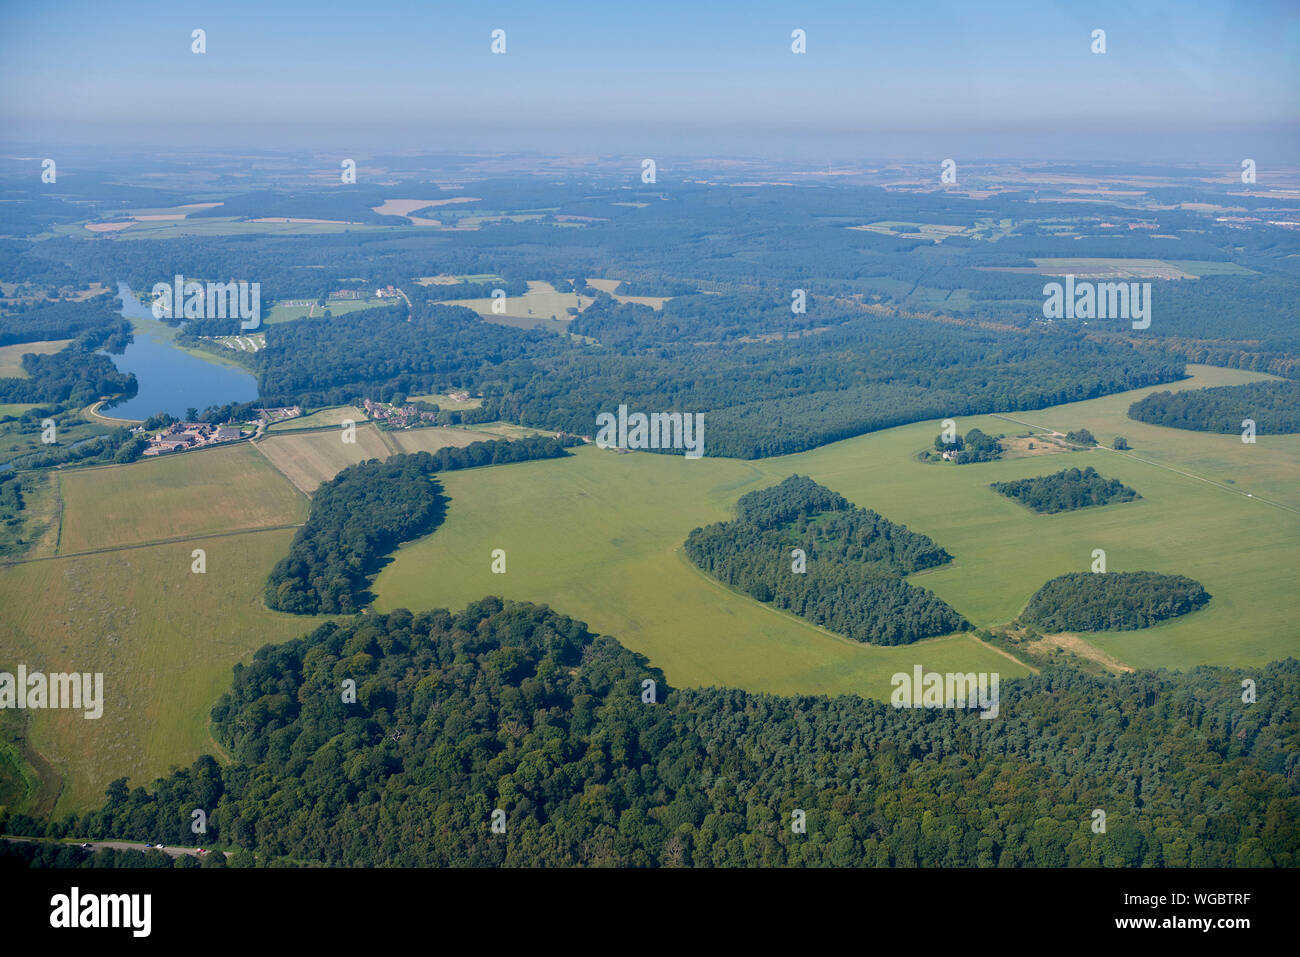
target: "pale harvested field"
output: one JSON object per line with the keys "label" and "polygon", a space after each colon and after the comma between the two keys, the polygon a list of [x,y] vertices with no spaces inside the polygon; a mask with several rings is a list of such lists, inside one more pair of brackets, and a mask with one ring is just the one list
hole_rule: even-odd
{"label": "pale harvested field", "polygon": [[371,210],[381,215],[395,215],[406,216],[415,210],[435,206],[439,206],[479,201],[477,197],[456,197],[430,200],[426,199],[387,199],[381,206],[375,207]]}
{"label": "pale harvested field", "polygon": [[587,283],[593,287],[610,294],[619,302],[645,305],[660,311],[669,297],[643,296],[629,296],[616,294],[614,291],[622,280],[616,279],[588,278]]}
{"label": "pale harvested field", "polygon": [[434,276],[418,277],[417,282],[422,285],[454,285],[461,282],[475,283],[493,281],[502,281],[500,277],[494,274],[470,274],[462,275],[440,274]]}
{"label": "pale harvested field", "polygon": [[308,502],[246,441],[217,448],[172,454],[125,465],[68,471],[59,475],[64,506],[60,555],[189,536],[271,527],[305,521]]}
{"label": "pale harvested field", "polygon": [[1064,649],[1082,657],[1095,661],[1113,673],[1133,672],[1133,668],[1111,655],[1083,640],[1079,635],[1070,633],[1062,633],[1051,635],[1046,635],[1028,645],[1029,652],[1037,653],[1055,646]]}
{"label": "pale harvested field", "polygon": [[[1001,440],[1003,451],[1003,458],[1008,460],[1025,457],[1047,455],[1070,451],[1064,446],[1053,442],[1048,434],[1041,434],[1028,438],[1023,438],[1015,436],[1009,436]],[[1034,445],[1033,449],[1028,448],[1030,442]]]}
{"label": "pale harvested field", "polygon": [[0,378],[26,378],[27,374],[21,363],[22,355],[30,353],[45,355],[56,353],[60,351],[74,340],[68,339],[60,339],[0,346]]}
{"label": "pale harvested field", "polygon": [[445,447],[461,448],[478,441],[488,441],[497,439],[502,437],[487,433],[454,428],[432,427],[388,432],[388,437],[398,445],[402,452],[413,453],[421,451],[434,452]]}
{"label": "pale harvested field", "polygon": [[321,483],[330,479],[346,467],[369,459],[386,460],[393,452],[374,425],[358,422],[354,443],[343,443],[343,429],[272,435],[258,441],[257,449],[301,491],[310,495]]}
{"label": "pale harvested field", "polygon": [[561,321],[569,319],[568,307],[577,307],[580,311],[588,307],[595,300],[572,293],[562,293],[555,290],[548,282],[531,280],[527,282],[528,292],[521,296],[506,296],[504,313],[494,313],[492,308],[494,301],[491,297],[447,301],[445,305],[459,305],[472,309],[488,321],[495,321],[510,317],[527,320],[540,321],[553,317]]}
{"label": "pale harvested field", "polygon": [[382,215],[405,216],[413,225],[441,226],[441,221],[424,217],[418,217],[410,214],[416,210],[432,207],[478,201],[477,198],[464,196],[432,200],[400,199],[387,199],[382,205],[372,208],[373,212]]}

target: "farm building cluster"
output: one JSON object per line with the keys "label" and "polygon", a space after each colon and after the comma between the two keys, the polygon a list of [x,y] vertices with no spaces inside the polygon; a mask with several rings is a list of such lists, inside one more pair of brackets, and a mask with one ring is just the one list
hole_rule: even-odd
{"label": "farm building cluster", "polygon": [[191,449],[237,440],[248,434],[233,426],[218,426],[207,423],[181,423],[173,424],[159,433],[149,438],[149,444],[142,454],[146,456],[150,456]]}
{"label": "farm building cluster", "polygon": [[366,414],[373,420],[395,427],[406,428],[423,423],[436,423],[436,413],[418,410],[415,406],[409,405],[399,407],[389,403],[375,402],[366,398],[363,403]]}

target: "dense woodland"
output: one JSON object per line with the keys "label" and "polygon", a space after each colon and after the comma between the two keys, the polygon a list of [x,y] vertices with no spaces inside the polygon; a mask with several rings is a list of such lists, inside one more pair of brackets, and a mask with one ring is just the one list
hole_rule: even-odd
{"label": "dense woodland", "polygon": [[[401,611],[323,626],[306,638],[260,649],[213,711],[215,735],[234,760],[224,768],[207,756],[145,789],[114,781],[100,810],[48,824],[20,816],[0,820],[9,832],[190,844],[191,809],[206,808],[209,846],[255,852],[258,863],[423,866],[1034,866],[1295,866],[1300,860],[1300,819],[1293,701],[1300,699],[1300,663],[1291,658],[1250,672],[1261,690],[1256,704],[1242,705],[1240,671],[1217,668],[1098,677],[1060,669],[1002,684],[999,718],[985,721],[967,710],[903,709],[857,697],[784,697],[717,688],[670,689],[643,658],[547,608],[487,598],[458,613]],[[659,681],[658,704],[642,703],[642,681]],[[792,833],[791,811],[806,812],[806,834]],[[1107,813],[1105,834],[1091,831],[1094,808]],[[356,681],[356,703],[342,702],[341,683]],[[503,810],[506,833],[492,833],[491,815]]]}
{"label": "dense woodland", "polygon": [[[1069,332],[1000,333],[899,319],[852,317],[817,335],[776,341],[670,342],[661,338],[658,316],[646,306],[607,304],[605,313],[627,323],[626,337],[609,346],[487,323],[465,308],[419,302],[409,322],[403,305],[267,327],[267,347],[252,358],[264,399],[313,405],[338,403],[359,394],[383,400],[451,386],[485,394],[484,413],[541,429],[592,435],[597,414],[627,403],[633,410],[703,412],[708,423],[705,454],[752,458],[802,450],[845,437],[925,418],[1050,405],[1178,378],[1183,373],[1180,361],[1121,345],[1102,345]],[[724,303],[695,334],[714,338],[738,324],[756,336],[772,332],[767,322],[750,323],[748,311],[730,315]],[[935,351],[955,358],[936,363]],[[372,334],[358,338],[359,326]]]}
{"label": "dense woodland", "polygon": [[1254,420],[1257,434],[1288,434],[1300,432],[1300,381],[1268,381],[1238,385],[1174,392],[1167,391],[1152,393],[1129,407],[1129,417],[1152,424],[1191,430],[1235,434],[1242,433],[1244,419]]}
{"label": "dense woodland", "polygon": [[437,527],[445,515],[445,498],[438,483],[430,477],[434,470],[432,458],[422,453],[411,456],[393,456],[386,462],[371,460],[348,467],[315,490],[307,523],[296,533],[288,556],[277,563],[267,579],[266,602],[271,609],[302,614],[358,612],[370,599],[364,591],[380,560],[400,543],[420,536]]}
{"label": "dense woodland", "polygon": [[22,367],[27,374],[27,378],[0,378],[0,403],[22,403],[71,402],[83,405],[91,403],[105,396],[135,393],[137,386],[135,375],[120,373],[109,357],[75,343],[58,352],[46,355],[31,353],[22,356]]}
{"label": "dense woodland", "polygon": [[1209,601],[1211,597],[1199,583],[1187,577],[1146,571],[1100,573],[1070,573],[1050,580],[1031,598],[1022,616],[1024,620],[1048,632],[1071,631],[1131,630],[1147,627],[1163,620],[1193,612]]}
{"label": "dense woodland", "polygon": [[130,334],[130,324],[120,316],[120,302],[115,294],[107,292],[83,301],[69,300],[41,301],[31,303],[17,302],[0,313],[0,346],[49,340],[82,338],[86,344],[98,345],[115,335]]}
{"label": "dense woodland", "polygon": [[990,484],[992,489],[1040,513],[1052,514],[1063,511],[1137,500],[1142,498],[1136,491],[1116,479],[1104,479],[1092,466],[1083,469],[1071,468],[1050,475]]}
{"label": "dense woodland", "polygon": [[295,536],[288,556],[276,564],[268,578],[265,602],[273,609],[300,614],[357,613],[371,600],[365,587],[385,556],[403,542],[428,534],[444,521],[446,501],[434,472],[562,456],[574,440],[533,437],[517,441],[497,440],[472,443],[465,447],[390,456],[386,461],[371,460],[348,467],[319,487],[313,495],[308,520]]}
{"label": "dense woodland", "polygon": [[[856,508],[844,498],[808,478],[795,475],[774,487],[747,493],[737,501],[737,520],[694,529],[685,543],[686,555],[707,573],[759,600],[771,603],[854,640],[883,645],[903,644],[960,630],[967,624],[957,612],[930,592],[907,583],[902,576],[951,561],[951,556],[927,537],[889,521],[872,510]],[[796,570],[795,548],[804,550],[806,569]]]}

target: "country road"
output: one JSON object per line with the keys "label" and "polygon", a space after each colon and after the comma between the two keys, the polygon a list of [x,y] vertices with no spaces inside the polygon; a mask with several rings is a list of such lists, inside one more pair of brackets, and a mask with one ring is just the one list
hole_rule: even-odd
{"label": "country road", "polygon": [[[84,842],[89,845],[87,849],[92,851],[107,848],[115,850],[132,850],[143,851],[151,849],[142,842],[98,841],[96,842]],[[46,843],[63,844],[76,847],[81,847],[83,842],[71,841],[57,841],[52,839],[25,837],[15,837],[5,836],[2,840],[20,843]],[[164,853],[173,858],[185,855],[199,857],[199,848],[179,847],[168,847],[160,848]],[[223,852],[227,858],[231,856],[231,852]]]}

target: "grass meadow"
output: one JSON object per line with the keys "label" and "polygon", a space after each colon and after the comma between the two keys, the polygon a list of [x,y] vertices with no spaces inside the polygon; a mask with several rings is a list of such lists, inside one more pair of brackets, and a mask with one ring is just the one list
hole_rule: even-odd
{"label": "grass meadow", "polygon": [[[1189,575],[1203,583],[1215,600],[1195,614],[1142,631],[1083,636],[1119,661],[1135,666],[1184,668],[1204,663],[1248,665],[1300,653],[1300,604],[1292,582],[1300,554],[1300,497],[1293,482],[1300,464],[1300,436],[1274,437],[1249,447],[1238,439],[1144,425],[1125,418],[1127,407],[1151,389],[1012,416],[1063,432],[1085,426],[1107,444],[1115,433],[1127,435],[1134,451],[1091,450],[959,466],[922,465],[914,453],[930,446],[941,425],[920,423],[851,439],[805,453],[749,462],[579,449],[573,458],[441,476],[451,498],[448,521],[433,535],[402,547],[374,584],[380,609],[457,606],[487,593],[548,603],[647,655],[678,685],[722,684],[778,692],[854,692],[884,697],[890,675],[919,661],[932,670],[995,670],[988,651],[967,638],[940,639],[898,649],[857,646],[729,591],[697,571],[681,554],[681,544],[693,527],[728,517],[738,495],[801,473],[936,540],[955,557],[951,565],[913,577],[980,627],[1011,621],[1046,579],[1091,567],[1093,549],[1105,549],[1110,571],[1145,569]],[[990,490],[989,483],[1089,465],[1139,490],[1142,501],[1048,516],[1036,515]],[[1259,379],[1251,373],[1195,367],[1196,377],[1179,388]],[[1014,435],[1027,427],[991,415],[961,419],[958,426]],[[491,550],[507,550],[507,573],[491,574]],[[1023,672],[1002,658],[1003,674]]]}
{"label": "grass meadow", "polygon": [[162,456],[122,466],[111,466],[68,471],[59,476],[64,512],[59,554],[66,554],[188,536],[218,533],[301,522],[306,518],[308,504],[248,442],[228,446]]}
{"label": "grass meadow", "polygon": [[[287,552],[294,530],[273,530],[0,567],[0,670],[11,670],[19,663],[43,672],[71,671],[104,673],[104,704],[101,718],[88,721],[79,711],[26,711],[26,743],[58,770],[61,780],[55,815],[98,806],[110,781],[128,775],[132,786],[148,785],[174,765],[186,766],[203,753],[221,754],[209,735],[210,710],[229,685],[232,666],[266,643],[287,640],[308,631],[321,620],[270,612],[261,601],[266,578],[274,564]],[[192,573],[192,548],[206,550],[206,573]]]}

